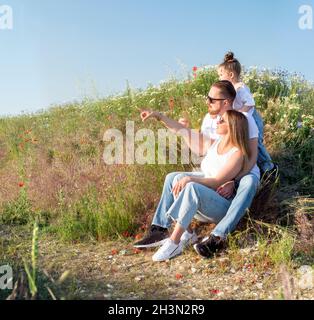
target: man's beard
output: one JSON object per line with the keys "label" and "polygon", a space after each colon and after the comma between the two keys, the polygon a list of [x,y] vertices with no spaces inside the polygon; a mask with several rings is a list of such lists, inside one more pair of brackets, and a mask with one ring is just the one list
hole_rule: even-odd
{"label": "man's beard", "polygon": [[209,108],[208,107],[208,112],[211,116],[215,116],[219,114],[220,112],[220,110],[216,110]]}

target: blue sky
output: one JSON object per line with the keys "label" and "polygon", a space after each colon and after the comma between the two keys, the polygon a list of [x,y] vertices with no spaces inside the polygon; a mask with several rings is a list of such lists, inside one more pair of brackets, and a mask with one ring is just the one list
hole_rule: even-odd
{"label": "blue sky", "polygon": [[125,89],[127,79],[133,88],[145,88],[148,83],[156,84],[174,75],[179,76],[184,72],[181,63],[189,70],[194,66],[220,63],[225,52],[231,49],[245,66],[256,65],[262,67],[281,67],[290,71],[304,74],[307,79],[314,80],[314,30],[300,30],[298,26],[300,5],[307,4],[314,8],[314,0],[278,0],[274,1],[230,0],[157,0],[44,0],[2,0],[0,5],[10,5],[13,10],[13,30],[0,30],[0,115],[18,114],[23,111],[32,112],[55,104],[80,99],[86,96],[105,96]]}

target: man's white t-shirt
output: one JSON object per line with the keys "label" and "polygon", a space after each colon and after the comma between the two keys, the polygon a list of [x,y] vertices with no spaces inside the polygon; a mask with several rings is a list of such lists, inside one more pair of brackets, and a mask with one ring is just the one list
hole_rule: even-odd
{"label": "man's white t-shirt", "polygon": [[[217,125],[218,118],[217,117],[213,119],[208,113],[207,114],[204,118],[201,128],[201,131],[204,136],[211,138],[209,139],[217,140],[220,136],[216,133]],[[259,131],[255,121],[251,114],[249,113],[243,112],[243,113],[247,118],[248,122],[249,134],[249,139],[259,138],[258,137]],[[257,165],[256,163],[250,172],[251,173],[255,175],[260,179],[260,171]]]}

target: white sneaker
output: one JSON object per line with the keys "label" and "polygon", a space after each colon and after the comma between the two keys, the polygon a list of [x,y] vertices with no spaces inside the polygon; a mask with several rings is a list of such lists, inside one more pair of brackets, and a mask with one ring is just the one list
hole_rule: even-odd
{"label": "white sneaker", "polygon": [[193,233],[190,233],[186,230],[182,235],[180,239],[180,240],[182,243],[183,247],[187,247],[186,246],[195,244],[198,240],[198,238],[194,230]]}
{"label": "white sneaker", "polygon": [[181,242],[178,245],[176,244],[169,238],[158,250],[154,255],[153,254],[152,260],[157,262],[158,261],[164,261],[172,258],[176,256],[181,254],[183,250],[183,246]]}

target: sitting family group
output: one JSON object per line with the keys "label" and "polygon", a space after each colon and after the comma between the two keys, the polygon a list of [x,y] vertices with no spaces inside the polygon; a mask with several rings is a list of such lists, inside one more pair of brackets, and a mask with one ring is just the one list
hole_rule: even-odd
{"label": "sitting family group", "polygon": [[[278,169],[263,145],[263,122],[255,107],[255,102],[249,88],[240,80],[241,72],[241,65],[232,52],[228,52],[225,57],[224,62],[218,66],[219,81],[213,84],[206,98],[208,108],[208,112],[204,118],[200,132],[187,128],[184,121],[174,121],[160,112],[145,110],[140,114],[143,121],[154,118],[161,122],[171,131],[182,136],[192,152],[204,157],[199,171],[170,173],[166,177],[161,198],[152,221],[152,225],[143,239],[135,243],[134,247],[141,249],[145,248],[160,247],[153,256],[153,261],[164,261],[181,254],[186,246],[192,244],[195,250],[200,256],[208,258],[225,247],[227,236],[234,230],[246,211],[251,205],[260,184],[260,179],[263,174],[275,174]],[[193,218],[202,221],[217,224],[210,234],[198,243],[198,237],[190,226]],[[175,224],[171,234],[168,232],[173,223]]]}

